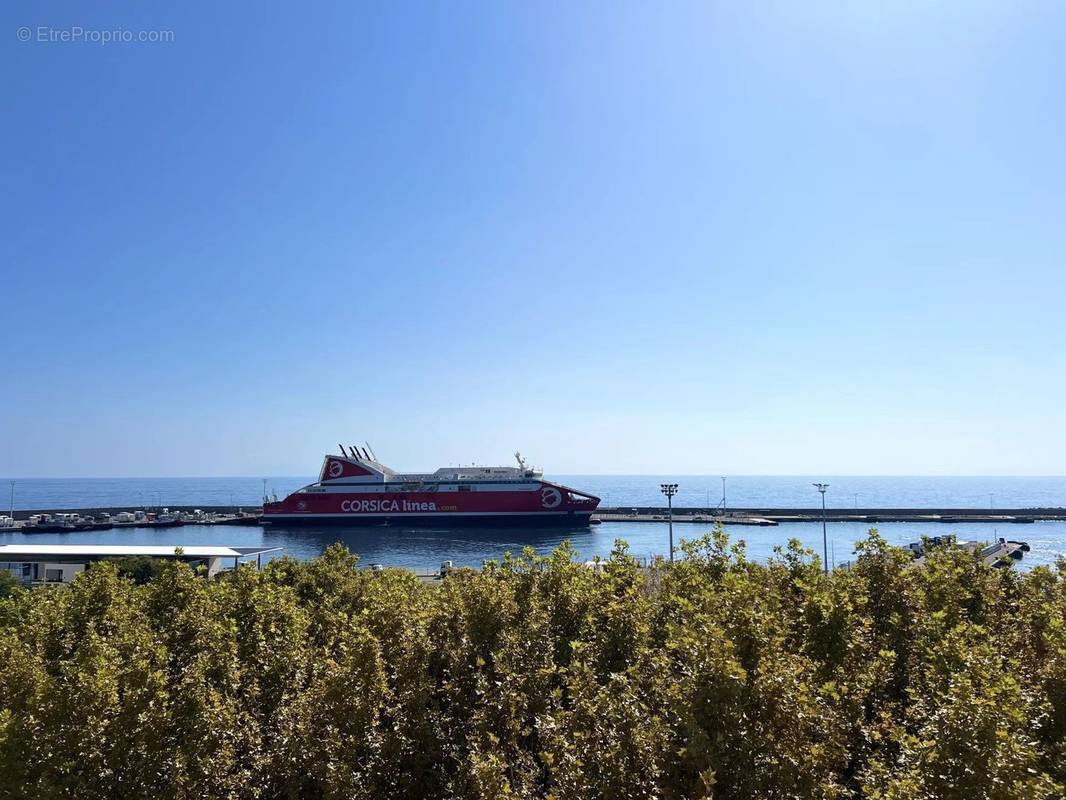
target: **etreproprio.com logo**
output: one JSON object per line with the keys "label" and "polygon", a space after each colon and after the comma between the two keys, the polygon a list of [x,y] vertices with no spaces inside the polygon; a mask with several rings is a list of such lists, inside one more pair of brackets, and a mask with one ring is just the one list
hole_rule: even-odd
{"label": "etreproprio.com logo", "polygon": [[44,25],[34,26],[22,26],[17,29],[16,38],[21,42],[48,43],[82,43],[103,45],[117,43],[168,43],[174,41],[174,30],[132,30],[124,28],[107,29],[78,26],[57,27]]}

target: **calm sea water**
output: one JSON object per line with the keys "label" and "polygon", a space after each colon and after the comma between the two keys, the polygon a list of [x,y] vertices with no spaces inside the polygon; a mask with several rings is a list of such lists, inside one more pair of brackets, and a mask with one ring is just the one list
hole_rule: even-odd
{"label": "calm sea water", "polygon": [[[727,506],[763,508],[814,507],[821,501],[811,484],[816,480],[830,483],[827,504],[836,508],[970,508],[1066,507],[1066,477],[746,476],[727,477],[725,489]],[[15,479],[15,509],[208,505],[259,505],[263,492],[262,478],[171,478]],[[553,475],[549,477],[601,497],[604,506],[645,506],[662,504],[659,483],[677,482],[680,488],[674,504],[680,507],[717,506],[723,494],[720,476]],[[312,477],[267,477],[267,491],[282,496],[312,481]],[[0,479],[0,508],[7,508],[10,478]]]}
{"label": "calm sea water", "polygon": [[[626,539],[633,555],[651,556],[668,552],[666,524],[622,522],[569,529],[407,529],[400,527],[300,529],[190,525],[171,529],[115,529],[97,533],[45,534],[1,534],[0,543],[22,542],[266,546],[283,548],[281,552],[299,558],[314,558],[333,542],[342,542],[361,557],[362,562],[434,570],[445,560],[473,566],[528,546],[543,554],[569,539],[584,558],[609,555],[615,539]],[[995,478],[743,476],[726,478],[727,505],[773,508],[815,505],[818,495],[809,484],[818,478],[830,482],[830,507],[994,507],[1009,508],[1066,506],[1066,478]],[[188,505],[258,505],[262,494],[262,480],[255,478],[171,478],[163,479],[16,479],[15,508]],[[1023,525],[883,523],[877,527],[890,542],[903,545],[924,535],[955,533],[963,540],[984,541],[1000,536],[1028,541],[1032,548],[1020,565],[1053,564],[1058,556],[1066,556],[1066,521]],[[556,479],[599,495],[606,505],[652,505],[660,503],[659,482],[679,483],[678,506],[716,505],[722,497],[719,476],[551,476]],[[823,535],[819,523],[786,523],[772,528],[726,527],[733,539],[745,539],[750,557],[764,560],[792,537],[821,552]],[[852,559],[854,542],[866,535],[869,525],[862,523],[829,523],[832,562],[841,563]],[[309,478],[268,478],[268,488],[282,495],[309,482]],[[710,529],[704,524],[675,524],[675,539],[696,537]],[[7,505],[5,496],[6,482],[0,482],[0,508]]]}
{"label": "calm sea water", "polygon": [[[633,555],[648,557],[668,552],[668,532],[666,523],[619,523],[537,530],[521,528],[409,529],[391,526],[346,528],[336,527],[314,529],[277,527],[187,526],[165,529],[131,528],[63,534],[0,534],[0,543],[125,544],[259,546],[284,548],[279,553],[303,559],[317,557],[330,543],[341,542],[360,556],[363,564],[378,563],[415,569],[436,569],[444,559],[459,565],[479,566],[485,559],[498,559],[506,552],[518,553],[527,546],[544,555],[569,539],[583,558],[609,555],[616,539],[626,539]],[[1052,565],[1057,557],[1066,555],[1066,522],[1047,522],[1022,525],[937,525],[906,523],[882,523],[878,529],[891,543],[904,545],[925,535],[956,533],[961,540],[988,541],[997,535],[1029,542],[1032,550],[1019,565],[1024,568],[1040,564]],[[820,553],[823,545],[820,523],[785,523],[775,527],[726,526],[730,537],[745,540],[749,556],[762,561],[793,537]],[[837,564],[852,560],[854,542],[866,536],[869,524],[829,522],[830,560]],[[674,524],[675,540],[699,537],[711,528],[702,524]]]}

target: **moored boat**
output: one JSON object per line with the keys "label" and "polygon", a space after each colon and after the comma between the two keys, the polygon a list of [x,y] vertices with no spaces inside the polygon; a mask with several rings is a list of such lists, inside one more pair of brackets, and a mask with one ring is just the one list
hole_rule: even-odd
{"label": "moored boat", "polygon": [[424,524],[463,525],[476,524],[509,525],[588,524],[600,498],[544,479],[542,471],[531,467],[516,452],[517,467],[443,467],[431,473],[399,473],[380,463],[368,447],[341,446],[341,455],[326,455],[318,480],[280,500],[264,502],[262,522],[270,524],[305,525],[342,524]]}
{"label": "moored boat", "polygon": [[169,508],[164,508],[154,516],[156,517],[147,524],[152,527],[175,527],[184,525],[184,520],[181,514],[171,512]]}

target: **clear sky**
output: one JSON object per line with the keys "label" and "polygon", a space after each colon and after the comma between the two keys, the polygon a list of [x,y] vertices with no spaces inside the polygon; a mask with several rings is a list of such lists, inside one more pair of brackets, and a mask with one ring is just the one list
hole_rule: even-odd
{"label": "clear sky", "polygon": [[[308,475],[337,443],[369,439],[383,461],[405,470],[455,463],[506,463],[517,447],[550,473],[1059,474],[1066,472],[1066,272],[1066,5],[1058,2],[770,3],[290,3],[3,3],[3,111],[0,474],[22,476]],[[168,33],[168,42],[49,41],[75,29]]]}

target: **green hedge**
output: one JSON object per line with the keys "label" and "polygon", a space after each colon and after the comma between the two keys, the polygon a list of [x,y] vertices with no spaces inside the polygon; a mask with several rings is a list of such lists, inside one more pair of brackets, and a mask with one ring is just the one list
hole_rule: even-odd
{"label": "green hedge", "polygon": [[963,551],[937,550],[922,567],[872,532],[851,569],[824,576],[817,558],[794,542],[767,563],[751,562],[719,532],[689,544],[675,566],[644,570],[628,557],[623,543],[601,572],[579,565],[566,545],[546,559],[529,553],[477,571],[461,570],[434,586],[401,571],[358,570],[355,557],[337,545],[315,562],[274,561],[260,573],[247,566],[213,583],[175,562],[143,586],[119,575],[114,564],[96,564],[65,590],[16,592],[0,602],[0,796],[44,798],[611,798],[1049,798],[1062,796],[1066,775],[1066,569],[991,570]]}

